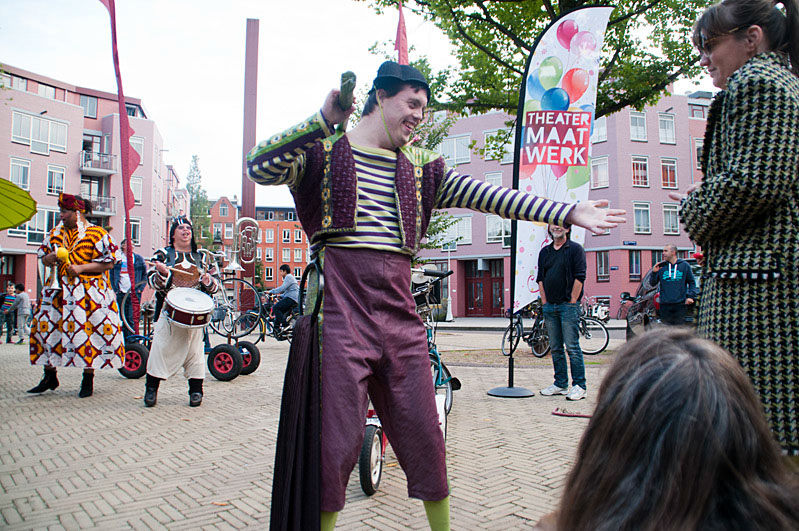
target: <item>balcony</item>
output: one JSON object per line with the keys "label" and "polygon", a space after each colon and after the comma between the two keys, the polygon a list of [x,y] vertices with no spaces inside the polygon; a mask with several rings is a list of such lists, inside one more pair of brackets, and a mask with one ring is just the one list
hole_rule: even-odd
{"label": "balcony", "polygon": [[117,172],[116,155],[102,153],[98,153],[86,151],[81,151],[80,156],[80,170],[83,175],[94,176],[106,176],[111,175]]}
{"label": "balcony", "polygon": [[92,202],[93,208],[93,216],[112,216],[116,215],[116,197],[111,197],[92,195],[86,195],[82,197],[88,198]]}

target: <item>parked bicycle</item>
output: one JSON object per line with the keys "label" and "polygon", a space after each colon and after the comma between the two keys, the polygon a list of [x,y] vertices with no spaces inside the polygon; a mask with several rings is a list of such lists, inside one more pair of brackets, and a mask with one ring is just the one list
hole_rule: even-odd
{"label": "parked bicycle", "polygon": [[[534,320],[533,325],[529,330],[524,330],[523,319],[524,310],[514,314],[513,321],[504,332],[501,349],[502,353],[507,356],[518,347],[520,340],[524,340],[531,348],[533,353],[536,357],[543,357],[550,352],[549,338],[543,314],[542,306],[539,298],[528,306],[530,315]],[[609,333],[603,322],[595,318],[586,316],[581,312],[578,324],[578,330],[581,350],[584,354],[593,355],[603,352],[609,344]]]}
{"label": "parked bicycle", "polygon": [[298,306],[295,306],[290,313],[285,315],[285,325],[282,330],[276,330],[275,317],[273,310],[274,305],[278,299],[278,296],[266,293],[261,293],[261,308],[260,312],[250,311],[239,317],[240,323],[237,323],[236,328],[254,330],[257,328],[259,336],[254,342],[257,343],[264,340],[266,336],[270,336],[279,341],[291,340],[293,336],[293,321],[299,315]]}

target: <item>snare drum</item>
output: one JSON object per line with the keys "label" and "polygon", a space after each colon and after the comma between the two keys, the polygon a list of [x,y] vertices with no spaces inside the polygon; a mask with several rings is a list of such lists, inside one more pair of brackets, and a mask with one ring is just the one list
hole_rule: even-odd
{"label": "snare drum", "polygon": [[214,307],[214,303],[212,298],[206,294],[191,288],[174,288],[167,293],[164,304],[164,313],[167,319],[177,326],[184,328],[203,328],[209,323],[211,314]]}

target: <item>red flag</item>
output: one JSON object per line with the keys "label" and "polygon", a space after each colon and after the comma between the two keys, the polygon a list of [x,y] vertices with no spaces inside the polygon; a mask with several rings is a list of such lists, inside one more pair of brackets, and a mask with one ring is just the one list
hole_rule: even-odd
{"label": "red flag", "polygon": [[399,3],[399,19],[395,43],[395,49],[398,53],[398,64],[408,64],[408,45],[406,28],[403,13],[402,1],[400,0]]}
{"label": "red flag", "polygon": [[[113,58],[118,89],[118,98],[120,129],[120,144],[124,207],[125,215],[125,231],[126,247],[125,252],[128,265],[128,272],[132,286],[136,286],[134,259],[132,245],[130,217],[130,211],[135,201],[130,182],[132,174],[139,164],[140,156],[130,144],[130,138],[135,134],[129,123],[125,102],[121,77],[117,45],[115,11],[115,0],[99,0],[109,11],[111,26],[112,46]],[[139,301],[134,289],[130,289],[133,301],[133,312],[134,328],[138,328],[139,312]]]}

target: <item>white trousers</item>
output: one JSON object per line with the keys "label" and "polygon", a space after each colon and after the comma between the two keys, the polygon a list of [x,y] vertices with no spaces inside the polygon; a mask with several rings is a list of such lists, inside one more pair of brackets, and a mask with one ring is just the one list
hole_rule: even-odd
{"label": "white trousers", "polygon": [[202,328],[186,328],[180,327],[169,321],[165,315],[161,315],[155,325],[152,344],[147,364],[147,374],[162,379],[166,379],[176,374],[182,366],[186,379],[205,379],[205,361]]}

